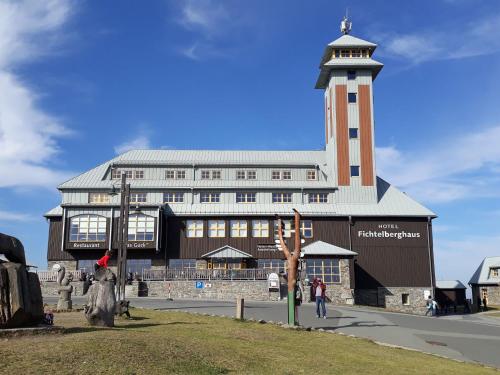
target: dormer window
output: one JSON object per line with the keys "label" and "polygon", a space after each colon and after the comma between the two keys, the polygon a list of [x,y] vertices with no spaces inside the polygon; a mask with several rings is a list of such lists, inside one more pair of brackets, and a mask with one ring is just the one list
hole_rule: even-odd
{"label": "dormer window", "polygon": [[498,278],[500,273],[500,268],[491,268],[491,277],[494,278]]}
{"label": "dormer window", "polygon": [[349,58],[350,56],[350,50],[341,50],[341,57],[344,58]]}

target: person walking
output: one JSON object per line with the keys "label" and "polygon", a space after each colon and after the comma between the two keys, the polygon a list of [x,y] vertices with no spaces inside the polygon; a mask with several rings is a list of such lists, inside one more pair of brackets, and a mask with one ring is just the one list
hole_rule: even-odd
{"label": "person walking", "polygon": [[432,316],[436,316],[438,311],[439,306],[437,302],[436,303],[435,299],[432,299]]}
{"label": "person walking", "polygon": [[317,281],[315,289],[316,308],[316,312],[317,318],[321,318],[320,309],[320,305],[321,307],[321,311],[324,319],[326,319],[326,308],[325,304],[326,292],[326,286],[319,277]]}
{"label": "person walking", "polygon": [[430,312],[432,317],[432,296],[429,295],[427,300],[426,303],[427,310],[425,314],[425,316],[427,316]]}

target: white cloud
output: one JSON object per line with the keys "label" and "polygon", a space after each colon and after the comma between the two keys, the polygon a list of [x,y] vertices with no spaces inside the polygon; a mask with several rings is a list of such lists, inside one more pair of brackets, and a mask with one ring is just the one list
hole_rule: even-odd
{"label": "white cloud", "polygon": [[24,222],[38,220],[38,218],[30,214],[14,212],[0,210],[0,222]]}
{"label": "white cloud", "polygon": [[183,0],[177,2],[176,22],[193,35],[191,42],[186,46],[177,49],[180,54],[192,60],[198,60],[217,57],[227,57],[237,46],[231,43],[230,38],[240,30],[244,23],[242,14],[237,16],[224,5],[220,2],[213,0]]}
{"label": "white cloud", "polygon": [[470,23],[465,25],[458,23],[454,23],[453,26],[445,29],[427,29],[419,28],[418,32],[403,34],[399,34],[395,32],[383,33],[379,33],[376,39],[380,40],[381,48],[381,54],[404,59],[409,61],[414,64],[435,60],[458,59],[491,54],[500,51],[500,38],[498,38],[500,31],[500,15],[494,15],[489,17],[484,17],[479,20],[475,19]]}
{"label": "white cloud", "polygon": [[224,6],[219,2],[208,0],[186,0],[182,2],[180,22],[186,29],[191,30],[199,31],[207,37],[211,37],[221,32],[222,27],[224,23],[230,20],[230,15]]}
{"label": "white cloud", "polygon": [[438,279],[458,279],[466,284],[483,259],[489,256],[500,255],[499,247],[500,239],[500,235],[492,235],[490,236],[467,236],[455,239],[456,240],[439,239],[436,243],[435,249],[436,275]]}
{"label": "white cloud", "polygon": [[52,47],[59,43],[62,28],[70,16],[70,0],[51,0],[41,2],[33,1],[0,1],[0,176],[1,174],[0,187],[40,186],[52,188],[68,177],[68,173],[51,168],[50,164],[59,151],[57,139],[70,133],[58,119],[42,110],[37,101],[37,94],[13,72],[22,63],[28,63],[41,56],[52,52]]}
{"label": "white cloud", "polygon": [[393,146],[377,148],[377,168],[380,175],[422,201],[429,202],[447,202],[467,198],[491,197],[500,195],[500,176],[493,170],[500,165],[500,125],[472,133],[467,133],[445,142],[430,145],[416,152],[402,152]]}
{"label": "white cloud", "polygon": [[121,144],[114,147],[115,153],[117,154],[121,154],[131,150],[140,149],[150,149],[151,147],[149,137],[145,135],[140,136],[136,137],[133,139],[125,142]]}

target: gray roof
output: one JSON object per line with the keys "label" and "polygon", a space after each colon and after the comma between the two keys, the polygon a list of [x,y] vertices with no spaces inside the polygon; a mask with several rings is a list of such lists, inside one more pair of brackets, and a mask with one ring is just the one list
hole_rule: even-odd
{"label": "gray roof", "polygon": [[365,68],[371,70],[373,78],[374,80],[383,67],[383,64],[370,58],[336,58],[328,61],[323,64],[315,86],[316,89],[322,89],[328,86],[329,79],[331,70],[341,68],[349,69],[350,68]]}
{"label": "gray roof", "polygon": [[344,257],[348,257],[357,255],[357,253],[334,245],[326,242],[320,241],[316,241],[303,247],[301,253],[301,258],[310,255],[328,255]]}
{"label": "gray roof", "polygon": [[462,283],[458,280],[440,280],[436,281],[436,288],[441,289],[467,289],[467,287]]}
{"label": "gray roof", "polygon": [[348,47],[367,48],[373,51],[376,49],[377,45],[351,35],[345,34],[330,43],[326,46],[319,66],[321,70],[315,86],[316,89],[322,89],[327,86],[330,73],[333,67],[338,68],[347,68],[362,67],[372,70],[373,74],[373,80],[377,76],[383,66],[383,64],[370,58],[346,58],[332,59],[333,48],[337,48]]}
{"label": "gray roof", "polygon": [[252,255],[235,248],[228,245],[226,245],[222,247],[205,254],[200,257],[202,258],[250,258],[254,257]]}
{"label": "gray roof", "polygon": [[345,34],[328,44],[328,46],[333,47],[368,47],[373,48],[373,49],[377,47],[377,44],[358,38],[348,34]]}
{"label": "gray roof", "polygon": [[[314,166],[326,164],[325,151],[236,151],[214,150],[132,150],[116,157],[59,185],[58,189],[77,188],[110,188],[112,181],[103,178],[112,166],[139,166],[143,165],[154,166],[182,166],[186,167],[199,166],[220,166],[224,165],[241,166]],[[207,185],[212,188],[214,183],[226,184],[228,188],[237,186],[230,185],[230,181],[217,181],[211,180],[207,181],[169,180],[133,180],[133,187],[142,187],[161,188],[170,186],[175,187],[195,187],[191,184]],[[270,181],[270,185],[278,183],[279,186],[284,186],[282,182]],[[233,184],[241,184],[242,182],[235,182]],[[315,186],[322,187],[316,184]]]}
{"label": "gray roof", "polygon": [[481,263],[477,269],[474,273],[469,282],[470,285],[476,284],[483,285],[500,285],[500,278],[494,278],[490,277],[490,268],[500,268],[500,256],[496,256],[494,257],[486,257]]}
{"label": "gray roof", "polygon": [[159,165],[267,165],[272,165],[276,164],[280,165],[289,163],[292,165],[314,165],[320,162],[324,162],[324,151],[304,151],[284,150],[280,151],[274,150],[133,150],[118,156],[111,161],[118,165],[138,164]]}
{"label": "gray roof", "polygon": [[62,207],[59,205],[58,205],[44,214],[44,217],[58,217],[62,216]]}

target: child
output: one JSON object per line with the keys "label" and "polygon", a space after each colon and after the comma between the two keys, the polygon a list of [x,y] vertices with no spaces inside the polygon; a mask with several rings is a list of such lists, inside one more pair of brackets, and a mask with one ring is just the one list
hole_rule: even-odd
{"label": "child", "polygon": [[44,306],[44,314],[43,323],[47,325],[53,325],[54,316],[52,311],[48,306],[46,303]]}
{"label": "child", "polygon": [[94,265],[95,272],[96,272],[102,268],[106,269],[107,267],[108,269],[108,262],[112,254],[111,250],[106,250],[105,255],[97,261]]}

